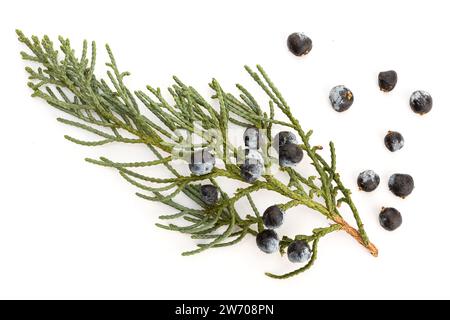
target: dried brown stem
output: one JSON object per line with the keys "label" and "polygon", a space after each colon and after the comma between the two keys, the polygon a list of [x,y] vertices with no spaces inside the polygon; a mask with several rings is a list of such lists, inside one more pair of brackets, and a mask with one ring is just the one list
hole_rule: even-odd
{"label": "dried brown stem", "polygon": [[342,226],[342,229],[350,235],[368,250],[374,257],[378,257],[378,250],[375,245],[370,242],[366,245],[360,234],[356,229],[351,226],[341,217],[335,214],[332,218],[334,222],[335,222]]}

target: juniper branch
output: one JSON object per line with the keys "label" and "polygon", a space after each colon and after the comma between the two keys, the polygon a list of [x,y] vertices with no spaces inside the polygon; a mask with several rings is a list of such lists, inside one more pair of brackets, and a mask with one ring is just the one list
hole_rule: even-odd
{"label": "juniper branch", "polygon": [[[191,86],[174,77],[175,84],[167,90],[174,100],[173,105],[165,99],[160,89],[147,85],[147,92],[128,89],[124,80],[130,73],[121,71],[110,47],[106,46],[109,59],[106,79],[97,78],[95,72],[97,50],[95,42],[91,43],[89,55],[88,42],[83,42],[81,54],[78,58],[68,39],[59,36],[60,52],[56,50],[51,40],[46,36],[41,39],[35,36],[28,38],[21,31],[17,31],[18,38],[30,51],[21,53],[22,58],[32,65],[25,68],[29,76],[29,86],[33,91],[32,95],[45,101],[74,119],[58,118],[61,123],[86,131],[98,137],[98,140],[86,141],[66,135],[68,140],[81,145],[96,146],[111,143],[144,144],[157,160],[116,162],[104,157],[97,159],[85,159],[90,163],[115,169],[125,180],[146,193],[136,193],[141,198],[162,203],[178,211],[172,214],[160,215],[162,221],[187,221],[191,225],[181,226],[174,223],[157,225],[168,230],[189,234],[193,238],[209,242],[197,243],[197,249],[184,252],[183,255],[192,255],[208,249],[234,245],[249,235],[256,235],[263,227],[261,216],[251,194],[263,189],[279,193],[290,200],[279,206],[286,210],[300,205],[312,208],[334,223],[330,227],[314,229],[311,236],[297,235],[294,239],[305,239],[313,243],[313,256],[307,265],[284,275],[266,274],[274,278],[287,278],[309,269],[317,257],[319,239],[334,231],[346,231],[373,254],[377,256],[377,249],[369,240],[349,190],[345,188],[336,169],[336,155],[334,144],[330,143],[331,159],[329,164],[318,152],[321,148],[310,144],[312,131],[304,131],[281,94],[261,67],[257,66],[258,73],[246,66],[249,74],[268,96],[269,113],[264,112],[261,106],[246,88],[238,84],[239,96],[226,92],[217,80],[213,79],[210,85],[214,92],[212,98],[220,102],[217,110]],[[294,129],[301,138],[302,146],[317,172],[320,184],[314,181],[314,177],[306,177],[300,172],[291,168],[283,170],[291,177],[287,186],[269,172],[264,178],[229,195],[216,183],[215,178],[222,177],[243,182],[236,160],[237,148],[229,143],[228,137],[229,123],[244,127],[266,129],[269,134],[265,152],[270,147],[273,124]],[[221,151],[217,156],[225,162],[225,168],[215,167],[211,173],[201,176],[183,176],[173,166],[173,152],[183,140],[178,131],[183,130],[206,140],[200,147],[212,142],[215,138],[206,136],[209,129],[219,129],[223,138]],[[220,202],[212,208],[202,201],[198,182],[207,181],[217,186],[222,197]],[[172,178],[159,178],[146,175],[134,170],[150,166],[163,166]],[[338,207],[341,202],[346,202],[352,211],[358,229],[353,228],[343,219]],[[235,209],[236,203],[244,198],[248,200],[254,213],[243,218]],[[192,207],[181,205],[177,199],[182,193],[193,201]],[[275,106],[283,113],[287,120],[275,119]],[[281,252],[292,240],[284,236],[280,248]],[[265,165],[268,170],[272,164],[270,154],[266,152]],[[153,115],[149,118],[141,113],[142,106]],[[200,128],[194,127],[194,122],[199,122]],[[339,192],[343,196],[336,201]],[[133,136],[126,138],[123,133]]]}

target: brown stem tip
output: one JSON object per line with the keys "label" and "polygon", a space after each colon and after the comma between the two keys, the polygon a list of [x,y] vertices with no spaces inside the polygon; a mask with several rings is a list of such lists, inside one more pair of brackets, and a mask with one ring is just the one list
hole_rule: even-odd
{"label": "brown stem tip", "polygon": [[339,216],[335,216],[333,219],[335,222],[341,225],[342,229],[350,235],[362,245],[370,252],[372,256],[377,257],[378,255],[378,250],[375,245],[370,242],[369,243],[365,243],[360,234],[357,230],[348,224],[343,218]]}

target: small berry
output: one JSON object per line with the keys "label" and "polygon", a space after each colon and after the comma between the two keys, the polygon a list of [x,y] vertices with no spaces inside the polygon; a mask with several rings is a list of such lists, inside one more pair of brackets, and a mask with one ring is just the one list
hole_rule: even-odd
{"label": "small berry", "polygon": [[414,188],[414,182],[413,177],[407,174],[394,174],[389,178],[388,185],[390,190],[397,196],[404,198],[410,194],[413,190]]}
{"label": "small berry", "polygon": [[329,99],[334,110],[338,112],[342,112],[348,110],[353,103],[354,99],[353,93],[347,88],[343,85],[339,85],[332,88],[329,94]]}
{"label": "small berry", "polygon": [[193,174],[198,176],[200,175],[204,175],[210,173],[214,167],[215,163],[215,157],[206,149],[202,149],[204,150],[198,150],[191,154],[191,163],[189,164],[189,168],[192,173]]}
{"label": "small berry", "polygon": [[273,145],[277,152],[279,152],[279,148],[285,145],[286,144],[298,144],[298,141],[296,137],[292,132],[286,131],[281,131],[275,136],[273,141]]}
{"label": "small berry", "polygon": [[404,145],[404,139],[402,135],[398,132],[392,131],[388,131],[387,135],[385,136],[384,141],[386,147],[389,151],[394,152],[400,150]]}
{"label": "small berry", "polygon": [[309,37],[302,33],[299,33],[295,32],[297,33],[293,33],[288,37],[287,41],[287,45],[289,49],[294,55],[299,56],[305,55],[309,53],[311,51],[312,47],[312,41]]}
{"label": "small berry", "polygon": [[201,199],[208,205],[213,205],[217,203],[218,199],[218,189],[214,185],[208,184],[210,185],[203,185],[200,187]]}
{"label": "small berry", "polygon": [[268,229],[274,229],[280,227],[283,223],[283,218],[284,213],[283,212],[278,206],[274,205],[267,208],[264,213],[262,218],[265,226]]}
{"label": "small berry", "polygon": [[398,228],[402,223],[402,217],[399,211],[394,208],[382,208],[382,209],[379,215],[379,221],[381,226],[385,229],[389,231],[392,231]]}
{"label": "small berry", "polygon": [[395,87],[397,83],[397,74],[394,70],[390,70],[388,71],[380,72],[378,76],[378,84],[379,86],[381,91],[383,91],[387,92],[392,91]]}
{"label": "small berry", "polygon": [[258,150],[247,148],[244,149],[240,148],[236,150],[236,158],[237,164],[243,164],[246,159],[254,160],[255,162],[258,161],[262,163],[264,163],[264,159],[262,154]]}
{"label": "small berry", "polygon": [[259,249],[262,251],[266,253],[272,253],[278,250],[279,244],[279,239],[277,233],[273,230],[267,229],[257,234],[256,238],[256,242]]}
{"label": "small berry", "polygon": [[372,170],[367,170],[362,172],[358,175],[357,182],[358,185],[361,191],[370,192],[377,188],[380,182],[380,178],[379,175]]}
{"label": "small berry", "polygon": [[300,147],[299,145],[290,143],[282,146],[279,151],[279,165],[282,167],[289,167],[293,166],[297,164],[302,160],[303,156],[303,151]]}
{"label": "small berry", "polygon": [[303,263],[309,261],[312,253],[308,243],[304,240],[296,240],[291,243],[288,247],[287,252],[289,261],[293,262],[294,263]]}
{"label": "small berry", "polygon": [[262,162],[256,159],[246,158],[243,163],[240,167],[241,171],[241,176],[246,182],[251,183],[255,182],[262,175],[263,171],[263,167],[264,167]]}
{"label": "small berry", "polygon": [[250,149],[256,150],[260,148],[260,136],[259,129],[254,127],[250,127],[245,130],[244,135],[244,140],[245,146],[249,148]]}
{"label": "small berry", "polygon": [[250,149],[245,149],[245,159],[250,159],[264,163],[264,159],[261,153],[256,150]]}
{"label": "small berry", "polygon": [[432,108],[433,102],[431,95],[424,91],[421,90],[413,92],[410,98],[410,106],[413,111],[421,115],[428,113]]}

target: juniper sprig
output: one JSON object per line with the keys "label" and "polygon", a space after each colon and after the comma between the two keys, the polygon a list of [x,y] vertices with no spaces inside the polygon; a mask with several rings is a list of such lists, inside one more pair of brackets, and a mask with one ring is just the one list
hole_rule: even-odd
{"label": "juniper sprig", "polygon": [[[304,240],[312,244],[311,257],[307,264],[296,270],[282,275],[266,274],[274,278],[288,278],[309,269],[317,258],[318,241],[328,234],[337,231],[345,231],[376,256],[378,251],[368,238],[350,192],[343,184],[336,170],[336,156],[334,144],[330,141],[331,160],[327,160],[319,154],[321,148],[310,143],[312,131],[305,131],[293,115],[289,106],[263,69],[259,65],[256,72],[246,65],[247,72],[268,96],[269,111],[265,111],[247,89],[240,85],[235,85],[240,93],[236,96],[225,91],[217,80],[213,79],[209,85],[214,92],[212,98],[218,101],[219,107],[215,107],[191,87],[174,76],[174,84],[167,90],[175,103],[171,103],[163,97],[161,89],[147,86],[145,91],[133,91],[125,85],[125,79],[131,73],[120,72],[110,47],[105,45],[109,57],[107,79],[97,78],[94,72],[96,63],[96,44],[84,40],[81,55],[77,56],[68,39],[59,36],[59,53],[48,36],[28,38],[18,29],[18,38],[30,51],[21,53],[23,59],[31,63],[26,68],[30,81],[28,85],[33,91],[32,96],[40,98],[66,114],[70,118],[57,118],[60,122],[89,132],[97,136],[99,140],[87,141],[65,135],[66,140],[85,146],[96,146],[114,143],[143,144],[156,156],[157,160],[138,162],[115,162],[105,157],[85,160],[91,163],[116,169],[123,178],[141,191],[135,194],[143,199],[160,202],[177,210],[175,214],[163,215],[159,217],[165,224],[156,224],[161,228],[188,234],[194,239],[202,240],[194,250],[182,253],[187,256],[209,249],[234,245],[249,235],[255,236],[264,229],[260,212],[252,198],[252,194],[263,189],[279,193],[290,200],[276,205],[283,211],[302,205],[319,212],[329,220],[329,226],[312,230],[312,235],[298,235],[293,238],[283,237],[280,242],[280,253],[284,253],[289,244],[296,240]],[[273,165],[268,150],[272,143],[273,124],[296,131],[301,140],[300,145],[316,170],[318,177],[305,175],[290,166],[281,169],[290,179],[288,184],[283,183],[268,171],[261,178],[250,184],[245,183],[241,176],[239,167],[236,161],[238,149],[229,142],[228,133],[230,123],[246,128],[253,127],[267,131],[267,138],[262,147],[264,154],[264,165],[266,169]],[[202,137],[205,143],[195,147],[203,147],[213,142],[217,143],[217,138],[209,135],[210,129],[218,129],[221,135],[220,147],[214,155],[224,163],[205,175],[183,175],[172,165],[182,140],[181,131]],[[210,206],[202,200],[200,185],[201,181],[213,185],[218,189],[219,201]],[[233,194],[227,194],[216,181],[217,176],[240,181],[244,185]],[[138,168],[162,166],[173,176],[169,178],[159,178],[139,173]],[[353,214],[357,227],[354,228],[343,219],[340,210],[340,203],[346,203]],[[247,200],[255,214],[243,217],[236,211],[235,204],[242,200]],[[192,199],[193,205],[189,207],[182,205],[177,198],[181,193]],[[275,119],[275,108],[282,112],[287,120]],[[182,219],[190,225],[180,225],[173,222]],[[146,109],[154,116],[148,117],[140,111]]]}

